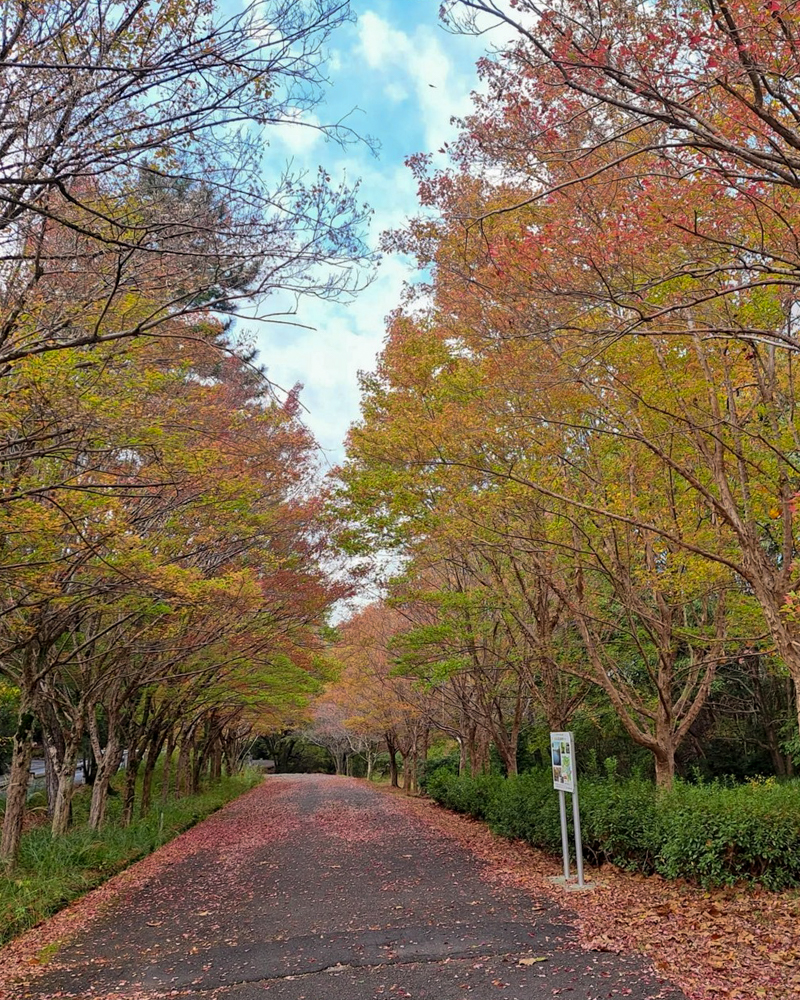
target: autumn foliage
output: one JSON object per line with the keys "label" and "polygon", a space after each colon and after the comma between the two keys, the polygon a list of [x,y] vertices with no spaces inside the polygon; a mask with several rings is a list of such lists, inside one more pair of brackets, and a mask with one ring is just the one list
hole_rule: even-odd
{"label": "autumn foliage", "polygon": [[[277,289],[331,296],[353,287],[365,251],[359,238],[364,211],[345,186],[265,173],[254,151],[271,128],[313,104],[320,94],[319,46],[347,16],[347,4],[254,3],[231,15],[212,3],[56,3],[9,3],[0,14],[3,176],[0,180],[0,506],[0,671],[18,706],[0,854],[12,863],[20,845],[34,744],[45,757],[48,819],[57,837],[71,824],[76,766],[82,758],[90,791],[89,827],[97,831],[105,820],[112,779],[124,761],[122,824],[151,809],[155,798],[195,792],[202,780],[240,769],[251,732],[297,724],[318,684],[317,661],[329,608],[349,590],[323,567],[330,545],[318,521],[315,441],[301,420],[300,387],[277,393],[244,334],[233,333],[230,319],[241,300],[260,310],[265,295]],[[153,786],[158,760],[163,760],[161,792]],[[346,130],[319,128],[341,141]]]}
{"label": "autumn foliage", "polygon": [[753,711],[774,773],[793,773],[800,699],[796,598],[798,578],[797,259],[797,7],[793,4],[632,5],[461,0],[443,5],[451,27],[481,31],[493,19],[512,29],[513,41],[481,65],[484,83],[442,169],[425,156],[412,157],[423,214],[386,238],[387,246],[415,256],[422,278],[391,317],[377,370],[362,377],[362,420],[353,427],[333,506],[350,525],[341,540],[354,551],[395,550],[404,567],[388,596],[410,625],[392,648],[397,669],[451,707],[449,724],[476,774],[487,766],[481,740],[491,743],[513,775],[520,727],[531,722],[562,730],[580,713],[611,710],[630,740],[650,753],[659,786],[671,786],[678,758],[691,760],[706,735]]}

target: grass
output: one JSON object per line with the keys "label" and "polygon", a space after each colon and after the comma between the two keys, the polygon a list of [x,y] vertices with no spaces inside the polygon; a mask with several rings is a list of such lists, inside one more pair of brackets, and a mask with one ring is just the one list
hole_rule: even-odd
{"label": "grass", "polygon": [[50,916],[78,897],[145,856],[257,784],[262,778],[253,770],[231,777],[225,777],[196,795],[170,801],[163,806],[157,804],[148,815],[123,829],[119,825],[120,801],[116,796],[110,800],[106,826],[99,832],[92,831],[85,826],[89,797],[87,788],[76,792],[73,809],[76,824],[65,836],[53,840],[47,825],[29,830],[23,835],[19,861],[12,871],[0,874],[0,943],[4,943]]}

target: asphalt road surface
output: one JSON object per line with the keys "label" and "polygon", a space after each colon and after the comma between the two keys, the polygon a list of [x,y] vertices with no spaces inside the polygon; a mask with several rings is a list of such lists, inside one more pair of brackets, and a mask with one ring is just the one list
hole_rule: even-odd
{"label": "asphalt road surface", "polygon": [[464,1000],[536,1000],[555,996],[577,1000],[628,997],[632,1000],[679,999],[684,995],[656,979],[642,959],[580,950],[566,914],[554,902],[482,879],[483,863],[404,809],[402,801],[351,779],[316,776],[276,776],[188,833],[174,861],[146,880],[128,886],[57,955],[44,974],[13,994],[20,998],[70,997],[133,1000],[178,996],[231,1000]]}

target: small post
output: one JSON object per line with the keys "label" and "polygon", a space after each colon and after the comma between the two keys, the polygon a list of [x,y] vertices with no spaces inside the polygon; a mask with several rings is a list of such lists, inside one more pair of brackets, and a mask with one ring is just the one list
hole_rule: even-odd
{"label": "small post", "polygon": [[567,882],[570,877],[569,854],[569,845],[567,823],[565,799],[565,792],[559,789],[559,806],[561,826],[562,855],[563,859],[564,878]]}
{"label": "small post", "polygon": [[[578,791],[576,781],[574,791],[572,795],[573,815],[577,871],[579,888],[585,888],[584,878],[582,847],[580,815]],[[564,793],[560,793],[563,798]]]}

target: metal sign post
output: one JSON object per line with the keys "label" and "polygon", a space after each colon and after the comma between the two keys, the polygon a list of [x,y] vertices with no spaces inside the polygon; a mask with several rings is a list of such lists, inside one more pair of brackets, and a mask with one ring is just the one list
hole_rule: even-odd
{"label": "metal sign post", "polygon": [[570,876],[569,851],[569,846],[567,824],[565,798],[565,792],[562,790],[558,790],[561,827],[562,855],[563,860],[564,878],[565,882],[569,880]]}
{"label": "metal sign post", "polygon": [[566,884],[570,881],[569,858],[569,845],[566,810],[565,793],[569,792],[572,796],[573,817],[577,871],[577,888],[585,888],[584,878],[579,803],[575,768],[574,737],[572,732],[551,732],[551,755],[554,787],[559,793],[559,805],[564,873],[564,880]]}

